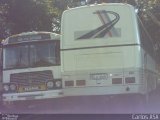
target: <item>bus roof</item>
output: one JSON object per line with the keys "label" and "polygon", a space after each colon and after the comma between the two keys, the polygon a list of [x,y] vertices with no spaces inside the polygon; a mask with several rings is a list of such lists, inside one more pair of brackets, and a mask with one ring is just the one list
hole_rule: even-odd
{"label": "bus roof", "polygon": [[32,32],[25,32],[18,34],[13,35],[7,38],[2,41],[2,45],[13,44],[21,43],[26,42],[39,41],[48,40],[52,39],[50,40],[60,40],[60,35],[52,32],[35,31],[34,31]]}
{"label": "bus roof", "polygon": [[72,8],[69,8],[63,12],[67,12],[80,9],[84,9],[90,7],[104,6],[123,6],[134,7],[132,5],[125,3],[103,3],[99,4],[93,4],[81,6],[76,7]]}

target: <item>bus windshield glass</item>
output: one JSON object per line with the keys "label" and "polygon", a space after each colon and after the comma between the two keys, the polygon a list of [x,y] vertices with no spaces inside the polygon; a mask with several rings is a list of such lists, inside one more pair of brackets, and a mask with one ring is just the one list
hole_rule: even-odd
{"label": "bus windshield glass", "polygon": [[3,63],[4,69],[14,69],[30,67],[42,67],[56,65],[60,64],[59,62],[59,58],[58,51],[59,53],[59,48],[57,47],[59,43],[55,41],[53,43],[53,41],[51,42],[41,42],[35,43],[37,42],[30,44],[25,44],[9,45],[5,47],[4,48],[3,57],[4,55],[4,60],[5,62]]}

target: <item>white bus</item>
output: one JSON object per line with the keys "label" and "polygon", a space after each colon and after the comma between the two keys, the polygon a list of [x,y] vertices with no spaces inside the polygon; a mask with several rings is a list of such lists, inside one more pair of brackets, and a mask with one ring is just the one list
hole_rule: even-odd
{"label": "white bus", "polygon": [[63,95],[62,89],[62,85],[60,69],[60,35],[55,33],[47,32],[26,32],[19,34],[9,37],[2,42],[3,46],[3,93],[2,98],[3,96],[3,101],[7,103],[9,102],[13,103],[14,101],[33,100],[42,100],[52,98],[62,97]]}
{"label": "white bus", "polygon": [[62,78],[64,90],[64,95],[69,96],[94,95],[119,95],[132,94],[145,95],[147,94],[156,88],[158,77],[158,73],[156,67],[153,45],[151,40],[149,36],[143,26],[135,11],[134,7],[130,5],[121,3],[104,3],[102,4],[98,4],[79,7],[70,9],[65,11],[62,16],[61,33],[62,33],[61,46],[61,66]]}
{"label": "white bus", "polygon": [[2,46],[0,42],[0,107],[2,104],[2,93],[3,89],[2,80]]}

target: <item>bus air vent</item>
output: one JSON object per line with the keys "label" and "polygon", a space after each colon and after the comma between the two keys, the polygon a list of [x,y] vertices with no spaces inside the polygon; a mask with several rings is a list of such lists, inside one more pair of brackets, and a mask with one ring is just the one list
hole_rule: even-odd
{"label": "bus air vent", "polygon": [[42,84],[47,82],[48,81],[52,81],[53,79],[53,75],[51,70],[47,70],[43,71],[37,71],[29,72],[17,73],[11,74],[10,79],[12,83],[16,83],[26,85],[36,85],[42,83]]}

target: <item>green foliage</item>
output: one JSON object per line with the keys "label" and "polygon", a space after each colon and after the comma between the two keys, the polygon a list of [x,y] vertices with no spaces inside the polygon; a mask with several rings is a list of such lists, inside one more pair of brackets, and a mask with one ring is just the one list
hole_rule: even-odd
{"label": "green foliage", "polygon": [[7,4],[3,4],[5,3],[2,1],[0,1],[0,40],[1,40],[8,35],[7,32],[8,34],[7,27],[6,15],[7,13]]}
{"label": "green foliage", "polygon": [[[9,34],[7,35],[15,34],[28,31],[50,31],[59,32],[60,30],[60,18],[62,11],[54,6],[55,2],[55,0],[4,0],[0,1],[0,11],[1,13],[2,11],[3,15],[1,15],[0,24],[0,31],[2,36],[0,36],[2,38],[6,37],[6,35]],[[8,6],[7,7],[5,7],[6,14],[5,12],[5,15],[3,10],[4,6]],[[5,35],[2,35],[2,33],[6,33],[8,34]]]}

